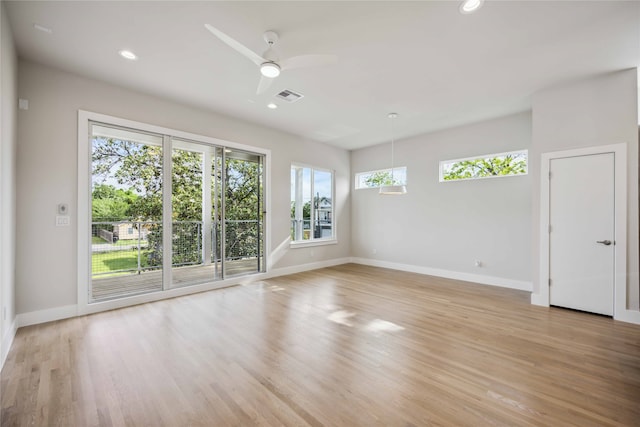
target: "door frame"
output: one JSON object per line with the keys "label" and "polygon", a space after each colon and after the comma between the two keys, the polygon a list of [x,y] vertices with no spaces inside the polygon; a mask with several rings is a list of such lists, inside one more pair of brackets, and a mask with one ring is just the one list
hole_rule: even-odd
{"label": "door frame", "polygon": [[614,251],[614,276],[613,317],[616,319],[623,316],[626,309],[627,279],[627,150],[627,143],[615,144],[545,153],[541,155],[540,217],[539,230],[540,252],[540,271],[538,289],[538,293],[532,293],[531,302],[537,305],[550,306],[549,284],[550,264],[550,241],[549,237],[550,209],[549,199],[550,193],[550,181],[549,176],[551,160],[572,157],[614,153],[614,238],[615,242]]}
{"label": "door frame", "polygon": [[[67,317],[83,315],[191,294],[226,287],[240,283],[256,281],[268,277],[271,259],[270,247],[271,237],[271,190],[271,150],[155,125],[78,109],[78,156],[77,227],[77,305],[62,307],[60,313]],[[167,289],[162,291],[123,297],[118,299],[90,302],[88,293],[91,276],[91,238],[90,234],[91,208],[91,191],[89,180],[91,176],[90,121],[155,133],[217,146],[253,152],[264,156],[263,174],[264,184],[263,196],[265,213],[264,218],[264,261],[265,271],[245,276],[238,276],[196,285]],[[171,190],[170,170],[166,162],[163,170],[164,180],[168,185],[163,194],[170,202]],[[163,268],[163,283],[169,283],[171,268]],[[171,244],[170,235],[163,233],[169,238],[164,241],[165,246]],[[162,215],[166,218],[170,221],[169,215]],[[163,200],[166,207],[168,201]],[[171,156],[165,156],[165,161]]]}

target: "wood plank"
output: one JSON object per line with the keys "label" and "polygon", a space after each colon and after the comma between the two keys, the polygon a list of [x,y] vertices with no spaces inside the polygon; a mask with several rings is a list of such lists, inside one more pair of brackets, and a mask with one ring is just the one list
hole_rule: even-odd
{"label": "wood plank", "polygon": [[82,317],[19,329],[1,376],[1,426],[43,425],[83,426],[87,425],[362,426],[481,425],[517,426],[635,426],[640,418],[640,326],[617,322],[610,318],[567,310],[532,306],[525,292],[371,267],[349,264]]}

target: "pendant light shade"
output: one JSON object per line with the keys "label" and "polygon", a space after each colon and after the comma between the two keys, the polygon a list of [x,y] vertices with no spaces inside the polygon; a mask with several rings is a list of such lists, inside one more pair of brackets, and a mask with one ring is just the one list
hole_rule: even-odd
{"label": "pendant light shade", "polygon": [[394,128],[393,121],[398,117],[398,113],[389,113],[387,118],[391,119],[391,136],[392,134],[391,143],[391,182],[389,185],[381,186],[379,190],[379,194],[384,195],[400,195],[405,194],[407,190],[405,185],[397,184],[395,183],[394,174]]}
{"label": "pendant light shade", "polygon": [[386,185],[388,186],[384,186],[380,187],[379,194],[386,195],[401,195],[406,193],[407,192],[406,187],[405,185]]}

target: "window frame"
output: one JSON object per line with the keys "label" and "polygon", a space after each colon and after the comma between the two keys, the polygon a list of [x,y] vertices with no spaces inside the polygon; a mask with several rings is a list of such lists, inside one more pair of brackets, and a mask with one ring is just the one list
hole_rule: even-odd
{"label": "window frame", "polygon": [[[529,156],[528,149],[522,149],[520,150],[516,150],[490,154],[473,156],[462,158],[446,160],[441,160],[439,163],[439,182],[442,183],[450,182],[469,181],[487,179],[504,178],[511,177],[526,176],[529,172]],[[517,174],[499,175],[495,175],[476,177],[463,178],[447,180],[444,179],[444,170],[445,164],[454,164],[458,162],[485,159],[489,159],[509,155],[513,155],[516,154],[524,154],[526,158],[526,172]]]}
{"label": "window frame", "polygon": [[[372,175],[379,172],[391,172],[392,168],[385,168],[376,170],[359,172],[355,173],[354,178],[354,190],[371,189],[377,189],[385,185],[371,186],[365,186],[359,187],[359,177],[367,174]],[[399,182],[399,185],[407,185],[407,166],[397,166],[392,169],[396,171],[400,170],[404,172],[404,182]]]}
{"label": "window frame", "polygon": [[[315,171],[330,173],[331,177],[331,209],[330,213],[331,219],[331,231],[332,233],[330,237],[315,238],[311,232],[308,240],[293,240],[290,233],[290,248],[300,248],[304,247],[337,244],[337,224],[335,212],[335,170],[321,167],[314,166],[309,164],[297,162],[291,162],[290,172],[293,174],[294,168],[310,169],[310,192],[313,199],[314,189],[314,181]],[[313,218],[315,210],[311,202],[310,211],[310,217]],[[295,183],[292,179],[291,186],[292,190],[295,187]],[[292,193],[290,199],[294,199],[293,194]],[[295,220],[290,216],[290,221]],[[290,200],[293,202],[296,200]]]}

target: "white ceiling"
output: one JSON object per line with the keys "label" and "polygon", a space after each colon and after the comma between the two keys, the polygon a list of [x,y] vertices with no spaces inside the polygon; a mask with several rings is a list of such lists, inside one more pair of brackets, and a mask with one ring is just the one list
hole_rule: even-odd
{"label": "white ceiling", "polygon": [[[395,134],[400,138],[530,109],[531,95],[546,87],[578,78],[640,66],[640,3],[632,1],[487,1],[476,14],[460,15],[458,1],[256,2],[150,2],[83,2],[31,1],[5,2],[20,57],[29,60],[239,118],[348,149],[389,141],[390,129],[387,112],[399,112]],[[264,95],[255,95],[260,73],[255,65],[205,30],[204,23],[211,24],[259,54],[265,50],[262,32],[273,29],[280,34],[279,51],[283,57],[309,53],[334,54],[340,59],[334,64],[318,68],[287,69]],[[275,94],[286,88],[306,96],[292,105],[277,100],[278,110],[266,109]],[[117,52],[126,47],[140,56],[133,62],[122,59]],[[50,34],[34,29],[36,23],[54,31]]]}

